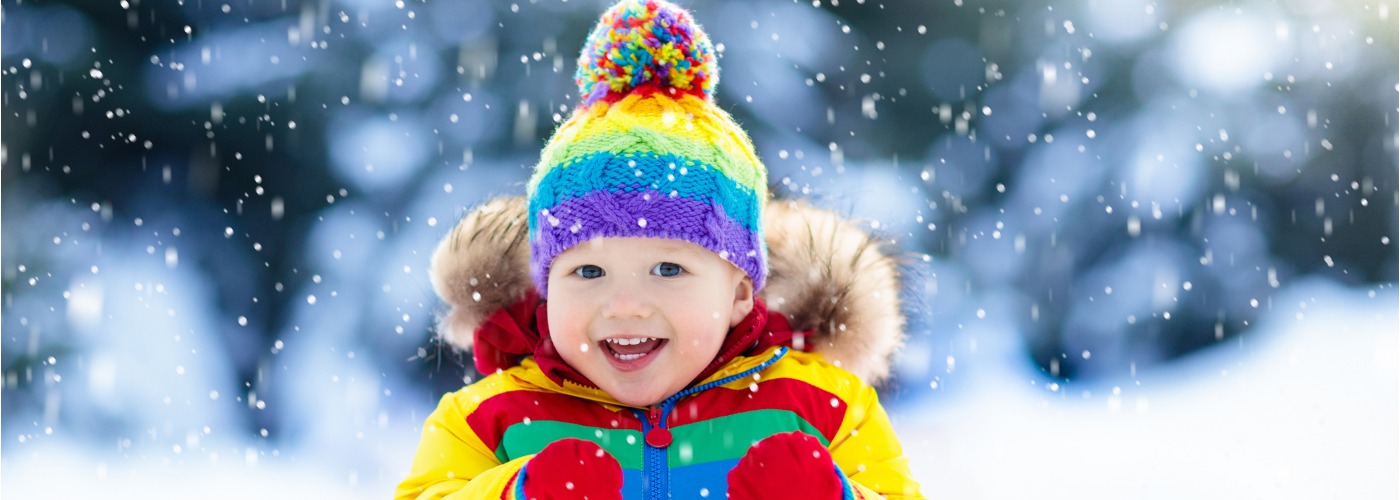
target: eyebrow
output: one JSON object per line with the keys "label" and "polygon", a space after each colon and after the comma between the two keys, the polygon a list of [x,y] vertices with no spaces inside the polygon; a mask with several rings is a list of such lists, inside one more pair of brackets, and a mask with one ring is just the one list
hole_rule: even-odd
{"label": "eyebrow", "polygon": [[[703,248],[695,248],[675,242],[660,240],[656,246],[654,251],[665,256],[677,256],[696,257],[701,255],[708,250]],[[587,263],[591,263],[594,259],[586,257],[582,257],[577,254],[566,253],[560,253],[559,260],[574,261]]]}
{"label": "eyebrow", "polygon": [[699,250],[694,249],[682,246],[675,246],[673,247],[665,247],[658,249],[656,258],[661,259],[670,259],[683,260],[692,264],[694,260],[703,258],[704,254]]}
{"label": "eyebrow", "polygon": [[667,255],[684,254],[691,254],[695,252],[687,247],[679,245],[664,245],[659,248],[659,252]]}

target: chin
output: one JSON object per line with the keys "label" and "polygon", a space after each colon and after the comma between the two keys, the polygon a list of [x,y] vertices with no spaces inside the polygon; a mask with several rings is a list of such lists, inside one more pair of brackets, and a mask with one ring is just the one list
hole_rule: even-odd
{"label": "chin", "polygon": [[658,404],[671,394],[658,394],[655,389],[649,390],[644,390],[630,389],[623,387],[616,387],[611,390],[606,390],[609,394],[620,403],[628,406],[641,407],[646,407]]}
{"label": "chin", "polygon": [[649,400],[651,399],[623,400],[619,399],[619,402],[627,406],[639,408],[647,408],[659,404],[664,399]]}

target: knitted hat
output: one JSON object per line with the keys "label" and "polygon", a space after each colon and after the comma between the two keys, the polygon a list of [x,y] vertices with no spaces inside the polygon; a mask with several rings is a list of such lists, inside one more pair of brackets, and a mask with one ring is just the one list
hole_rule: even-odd
{"label": "knitted hat", "polygon": [[714,252],[751,276],[756,291],[762,288],[767,271],[761,212],[768,197],[766,169],[756,156],[745,132],[712,99],[719,72],[710,40],[686,11],[663,0],[623,0],[609,9],[587,39],[579,60],[576,78],[582,101],[549,141],[527,187],[532,280],[542,296],[547,296],[547,277],[554,257],[575,245],[599,237],[651,237],[687,240]]}

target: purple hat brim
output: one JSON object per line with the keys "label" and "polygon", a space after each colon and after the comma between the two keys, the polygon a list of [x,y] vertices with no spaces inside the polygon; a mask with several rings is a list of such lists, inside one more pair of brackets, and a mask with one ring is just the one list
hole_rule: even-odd
{"label": "purple hat brim", "polygon": [[726,259],[751,277],[756,292],[762,288],[766,277],[766,247],[759,237],[760,231],[751,231],[725,213],[720,205],[677,196],[673,197],[656,191],[644,191],[616,193],[601,191],[570,199],[531,215],[536,233],[531,238],[531,276],[542,297],[546,297],[549,271],[554,257],[576,245],[598,237],[647,237],[685,240],[699,245]]}

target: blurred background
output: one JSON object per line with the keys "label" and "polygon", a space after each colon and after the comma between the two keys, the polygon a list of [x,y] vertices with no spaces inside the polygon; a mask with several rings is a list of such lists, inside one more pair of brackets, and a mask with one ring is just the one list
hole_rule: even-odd
{"label": "blurred background", "polygon": [[[1394,0],[1063,0],[1037,3],[1002,0],[684,1],[716,43],[722,66],[716,100],[750,132],[777,195],[813,199],[894,240],[904,254],[910,338],[882,395],[930,498],[1396,498],[1400,493],[1400,298],[1397,294],[1397,30],[1400,9]],[[593,0],[45,0],[3,0],[0,173],[3,177],[3,391],[0,463],[5,498],[124,496],[223,498],[314,496],[387,497],[409,465],[422,422],[441,395],[477,378],[468,356],[433,339],[434,316],[443,311],[426,274],[433,246],[470,207],[494,195],[520,193],[544,142],[577,101],[572,71],[584,38],[608,2]]]}

